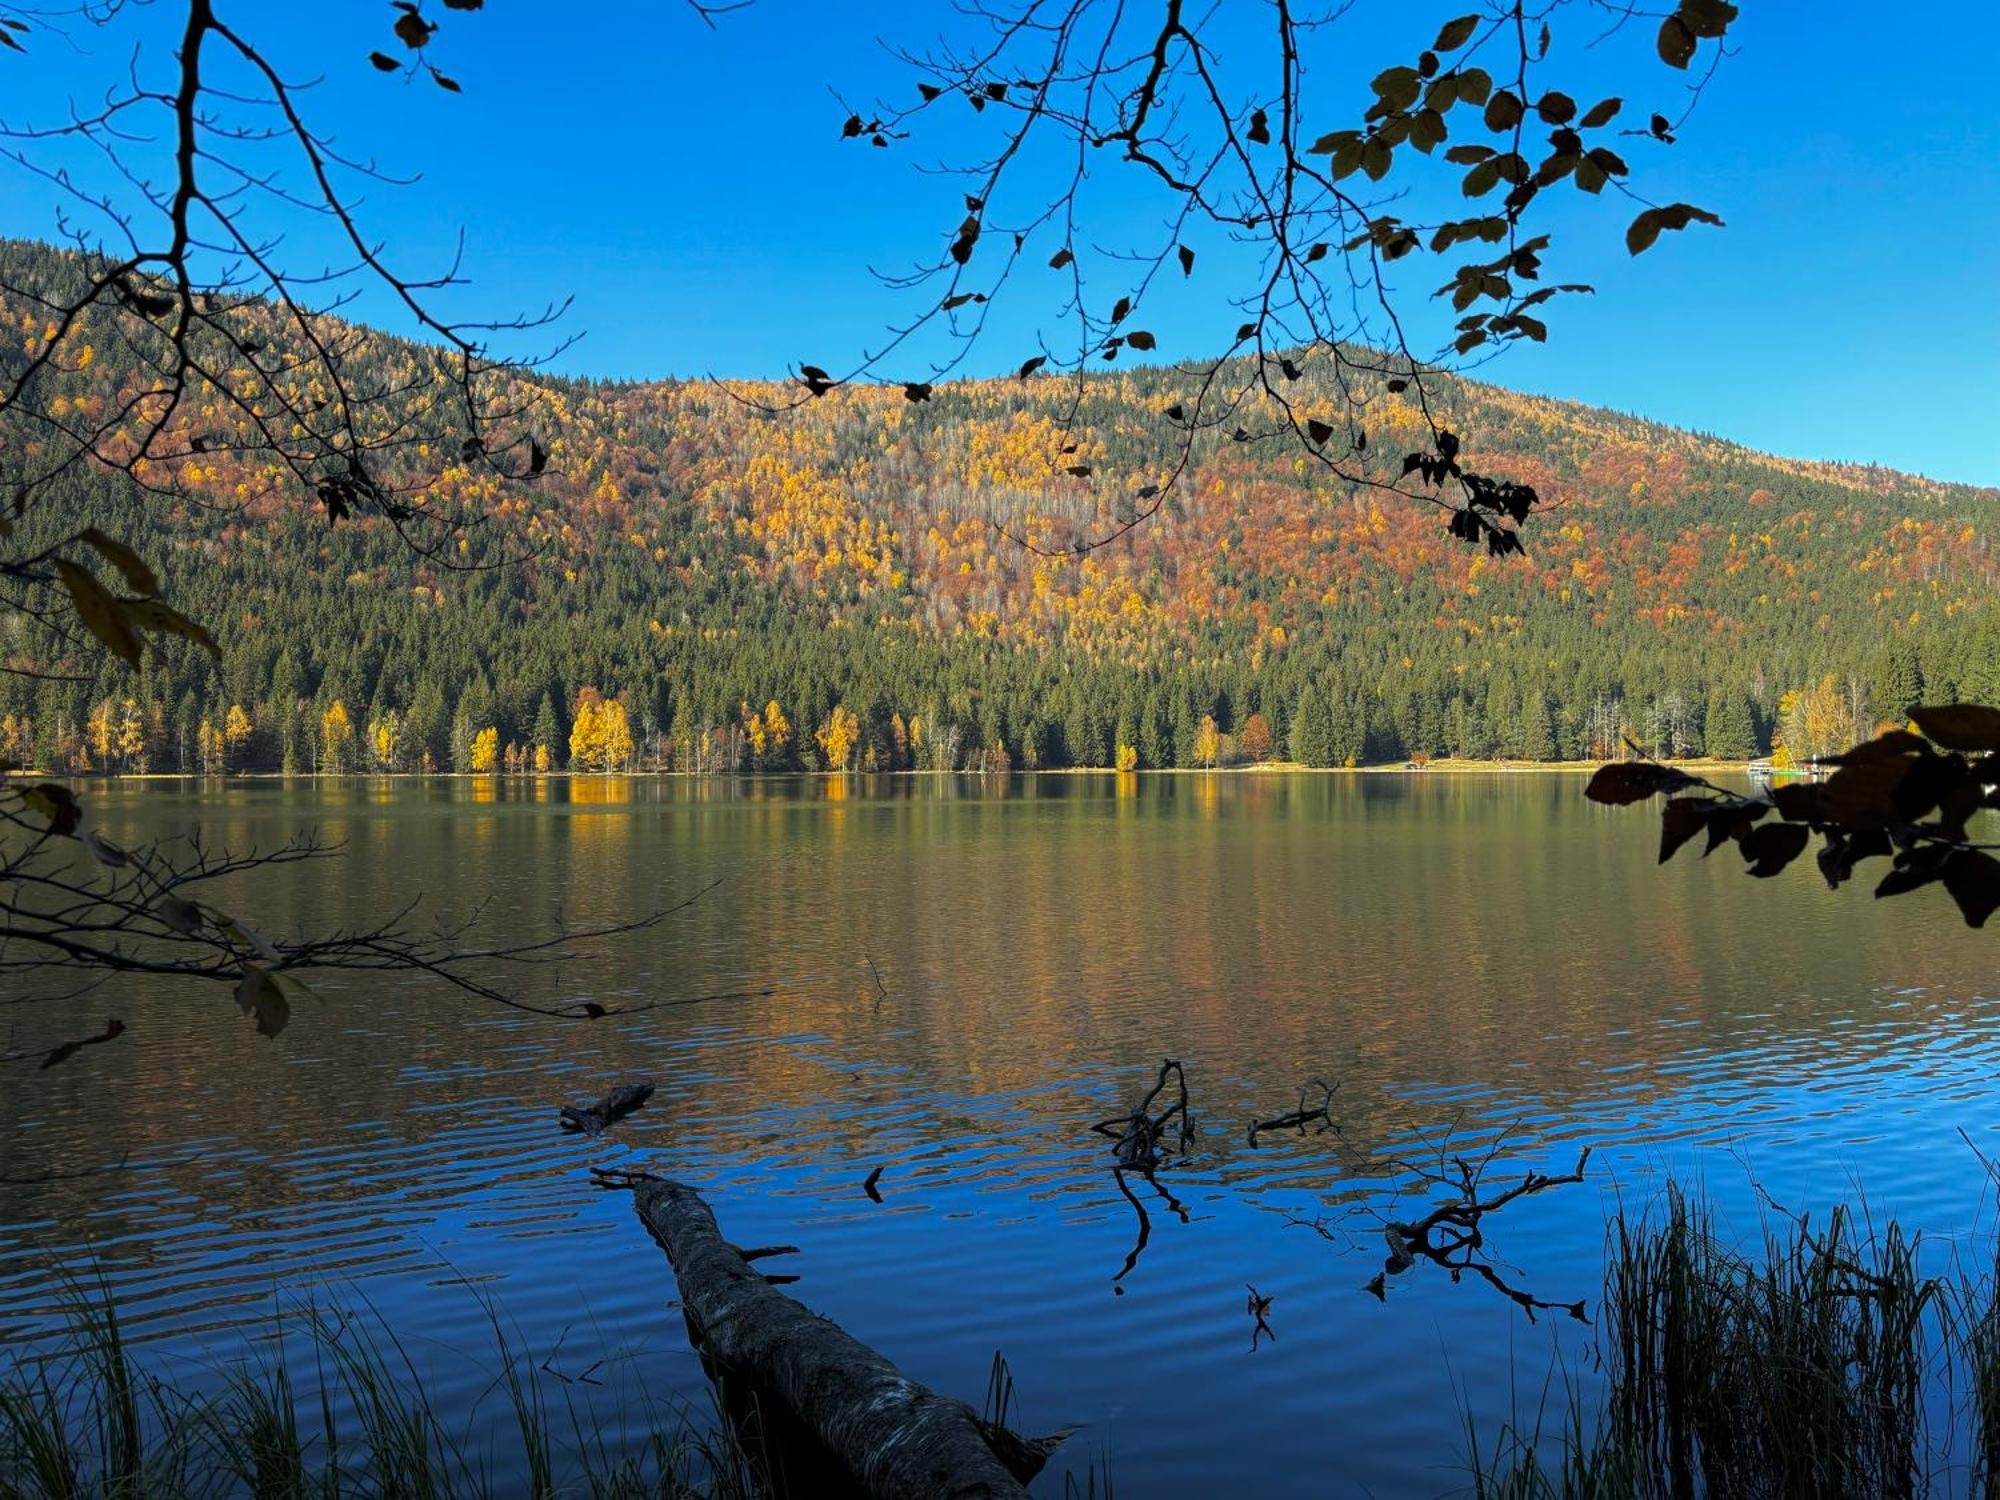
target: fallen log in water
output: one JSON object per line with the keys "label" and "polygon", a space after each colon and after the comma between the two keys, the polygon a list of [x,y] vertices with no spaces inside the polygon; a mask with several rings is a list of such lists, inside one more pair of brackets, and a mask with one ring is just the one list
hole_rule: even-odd
{"label": "fallen log in water", "polygon": [[676,1182],[633,1174],[599,1173],[599,1181],[633,1186],[639,1216],[670,1258],[692,1337],[708,1360],[779,1404],[782,1416],[812,1440],[867,1500],[982,1500],[986,1497],[1026,1497],[1024,1483],[1040,1469],[1059,1439],[1030,1440],[983,1420],[968,1404],[927,1390],[840,1327],[777,1290],[722,1235],[712,1212],[694,1188]]}
{"label": "fallen log in water", "polygon": [[601,1134],[609,1125],[643,1106],[656,1090],[650,1081],[622,1082],[610,1089],[600,1101],[590,1106],[563,1106],[559,1112],[563,1128],[593,1136]]}

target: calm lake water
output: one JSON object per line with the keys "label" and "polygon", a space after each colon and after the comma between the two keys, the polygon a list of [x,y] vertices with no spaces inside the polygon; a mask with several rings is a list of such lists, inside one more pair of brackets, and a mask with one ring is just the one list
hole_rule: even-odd
{"label": "calm lake water", "polygon": [[[1657,811],[1595,809],[1571,775],[1300,775],[974,779],[310,783],[93,788],[101,827],[124,841],[197,826],[229,846],[274,845],[307,824],[348,845],[340,862],[264,875],[241,902],[267,929],[361,918],[421,893],[451,912],[491,899],[494,931],[528,937],[558,910],[577,921],[627,921],[718,883],[690,908],[564,968],[520,977],[528,998],[618,1002],[774,990],[581,1025],[496,1009],[417,978],[326,975],[279,1040],[258,1038],[222,988],[105,987],[63,1018],[16,1012],[14,1046],[46,1045],[120,1015],[131,1031],[53,1071],[0,1074],[0,1175],[73,1170],[131,1154],[125,1172],[0,1191],[0,1343],[25,1351],[58,1319],[63,1276],[98,1266],[161,1367],[226,1358],[302,1297],[378,1310],[446,1405],[492,1404],[489,1307],[547,1370],[552,1399],[592,1400],[613,1426],[640,1401],[707,1403],[665,1262],[622,1196],[591,1189],[589,1164],[639,1165],[700,1184],[736,1243],[798,1243],[796,1294],[930,1384],[979,1402],[996,1349],[1011,1363],[1026,1429],[1079,1428],[1038,1494],[1107,1454],[1121,1495],[1439,1495],[1461,1486],[1466,1410],[1487,1423],[1535,1402],[1555,1367],[1588,1386],[1588,1330],[1558,1313],[1533,1321],[1486,1284],[1420,1265],[1372,1298],[1383,1213],[1412,1218],[1420,1200],[1385,1157],[1504,1141],[1504,1167],[1567,1170],[1592,1145],[1588,1181],[1520,1201],[1487,1222],[1501,1270],[1537,1296],[1596,1301],[1606,1212],[1650,1201],[1667,1174],[1702,1180],[1746,1237],[1760,1224],[1756,1184],[1798,1209],[1855,1200],[1960,1243],[1992,1230],[1981,1166],[1959,1132],[2000,1151],[1994,936],[1967,931],[1935,892],[1877,905],[1860,888],[1829,894],[1806,860],[1776,882],[1749,881],[1732,854],[1656,867]],[[1164,1177],[1188,1219],[1153,1204],[1150,1243],[1121,1280],[1136,1224],[1090,1123],[1129,1107],[1164,1056],[1184,1059],[1200,1136]],[[561,1134],[554,1112],[634,1073],[658,1081],[653,1104],[599,1142]],[[1340,1134],[1245,1141],[1245,1122],[1289,1110],[1314,1076],[1333,1082]],[[1253,1350],[1245,1284],[1272,1298],[1272,1339]],[[882,1204],[861,1191],[879,1165]]]}

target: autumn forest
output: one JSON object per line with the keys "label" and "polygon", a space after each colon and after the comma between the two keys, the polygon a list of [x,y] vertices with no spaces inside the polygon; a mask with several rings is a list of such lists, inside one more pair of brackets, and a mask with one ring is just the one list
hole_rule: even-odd
{"label": "autumn forest", "polygon": [[[1818,757],[1923,701],[2000,700],[2000,619],[1991,526],[1995,494],[1885,470],[1787,460],[1633,418],[1451,378],[1441,398],[1483,467],[1535,486],[1549,506],[1526,530],[1526,557],[1490,558],[1447,537],[1430,508],[1359,485],[1332,485],[1293,451],[1204,437],[1170,506],[1111,545],[1076,552],[1068,540],[1120,506],[1116,474],[1158,442],[1186,392],[1170,368],[1092,375],[1072,430],[1057,380],[961,383],[917,403],[896,386],[850,388],[790,411],[782,388],[689,381],[631,384],[519,377],[549,455],[538,486],[502,495],[467,467],[441,466],[416,504],[490,500],[487,530],[459,530],[435,561],[418,561],[380,519],[339,519],[242,453],[201,459],[230,405],[211,399],[190,413],[183,513],[165,515],[107,479],[81,476],[23,523],[53,540],[89,517],[144,544],[184,610],[212,627],[219,658],[186,641],[149,654],[137,676],[86,650],[63,679],[0,678],[0,756],[71,772],[759,771],[1197,767],[1280,761],[1323,767],[1429,759],[1536,761],[1606,758],[1630,739],[1666,757]],[[64,334],[62,409],[96,420],[132,387],[136,371],[88,314]],[[1422,425],[1406,400],[1378,388],[1362,415],[1378,450],[1400,452]],[[54,288],[79,271],[61,254],[16,242],[4,248],[9,281]],[[4,313],[16,360],[54,332],[18,298]],[[369,335],[369,360],[416,365],[421,349]]]}

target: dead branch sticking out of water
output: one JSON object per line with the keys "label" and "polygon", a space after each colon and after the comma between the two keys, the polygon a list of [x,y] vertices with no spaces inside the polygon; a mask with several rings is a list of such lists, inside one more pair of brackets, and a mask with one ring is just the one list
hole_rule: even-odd
{"label": "dead branch sticking out of water", "polygon": [[[1318,1124],[1311,1134],[1319,1134],[1333,1127],[1330,1118],[1330,1102],[1339,1085],[1330,1086],[1315,1077],[1309,1085],[1301,1090],[1297,1108],[1293,1111],[1269,1120],[1252,1123],[1248,1129],[1248,1145],[1255,1150],[1260,1133],[1281,1130],[1295,1129],[1300,1136],[1308,1134],[1307,1126]],[[1307,1109],[1307,1101],[1313,1088],[1320,1090],[1321,1097],[1317,1107]]]}
{"label": "dead branch sticking out of water", "polygon": [[692,1340],[713,1370],[746,1382],[810,1440],[865,1500],[927,1500],[943,1494],[968,1500],[1025,1500],[1025,1484],[1042,1467],[1056,1440],[1031,1441],[984,1421],[968,1404],[930,1392],[837,1325],[772,1288],[722,1236],[711,1209],[690,1186],[637,1172],[599,1171],[601,1185],[633,1187],[639,1217],[670,1258]]}
{"label": "dead branch sticking out of water", "polygon": [[1587,1324],[1584,1301],[1547,1300],[1533,1295],[1507,1281],[1485,1253],[1483,1219],[1516,1200],[1556,1186],[1581,1183],[1591,1148],[1583,1148],[1572,1171],[1559,1175],[1528,1170],[1518,1182],[1483,1197],[1483,1178],[1500,1151],[1504,1135],[1479,1159],[1440,1153],[1437,1165],[1398,1159],[1393,1165],[1450,1194],[1418,1220],[1386,1222],[1383,1232],[1389,1251],[1382,1270],[1365,1288],[1380,1299],[1385,1297],[1387,1277],[1402,1275],[1421,1260],[1443,1268],[1456,1280],[1468,1273],[1479,1277],[1518,1305],[1533,1319],[1538,1310],[1557,1310]]}
{"label": "dead branch sticking out of water", "polygon": [[1275,1342],[1275,1333],[1268,1321],[1268,1314],[1274,1302],[1273,1297],[1260,1294],[1254,1285],[1247,1285],[1246,1313],[1254,1319],[1251,1349],[1253,1353],[1258,1349],[1261,1339],[1267,1336]]}
{"label": "dead branch sticking out of water", "polygon": [[563,1129],[594,1137],[601,1134],[613,1123],[643,1106],[656,1090],[651,1081],[639,1080],[622,1082],[611,1088],[597,1103],[587,1106],[563,1106],[559,1112]]}
{"label": "dead branch sticking out of water", "polygon": [[[1170,1149],[1185,1152],[1194,1134],[1185,1074],[1179,1061],[1167,1058],[1160,1066],[1156,1082],[1129,1114],[1100,1121],[1091,1128],[1115,1141],[1114,1153],[1120,1170],[1134,1170],[1149,1176],[1161,1166],[1168,1129],[1177,1125],[1176,1142]],[[1177,1096],[1154,1115],[1153,1104],[1166,1089],[1170,1079],[1177,1085]]]}
{"label": "dead branch sticking out of water", "polygon": [[[1143,1201],[1127,1181],[1127,1173],[1139,1174],[1183,1224],[1189,1221],[1189,1211],[1157,1178],[1168,1151],[1184,1154],[1193,1140],[1194,1130],[1184,1069],[1177,1059],[1163,1060],[1155,1083],[1129,1114],[1100,1121],[1091,1128],[1114,1141],[1113,1181],[1136,1213],[1137,1225],[1135,1241],[1113,1283],[1121,1282],[1134,1268],[1150,1240],[1151,1218]],[[1155,1113],[1153,1108],[1171,1081],[1176,1085],[1176,1095]]]}

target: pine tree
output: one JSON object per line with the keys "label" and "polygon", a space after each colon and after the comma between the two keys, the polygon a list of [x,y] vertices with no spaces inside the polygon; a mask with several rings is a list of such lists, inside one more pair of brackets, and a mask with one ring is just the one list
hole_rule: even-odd
{"label": "pine tree", "polygon": [[1916,651],[1906,638],[1895,637],[1886,644],[1876,658],[1870,684],[1872,702],[1877,712],[1883,716],[1905,717],[1910,709],[1923,703],[1923,678]]}
{"label": "pine tree", "polygon": [[1302,692],[1292,719],[1290,750],[1292,760],[1310,767],[1325,768],[1337,765],[1334,726],[1329,703],[1318,685],[1309,684]]}
{"label": "pine tree", "polygon": [[557,752],[562,743],[562,733],[550,695],[544,693],[540,701],[533,727],[532,740],[535,751],[535,767],[539,772],[555,769]]}
{"label": "pine tree", "polygon": [[1759,754],[1759,744],[1747,697],[1740,689],[1718,683],[1709,693],[1705,718],[1705,752],[1710,757],[1729,760],[1747,760]]}

